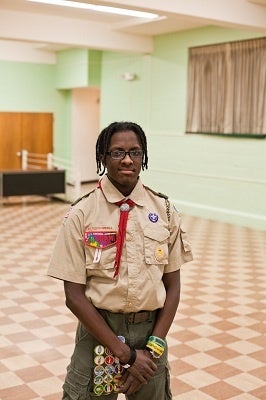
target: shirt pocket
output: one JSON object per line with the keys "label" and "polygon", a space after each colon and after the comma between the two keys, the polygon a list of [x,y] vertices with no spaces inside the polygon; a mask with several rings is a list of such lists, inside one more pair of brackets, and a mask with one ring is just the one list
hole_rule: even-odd
{"label": "shirt pocket", "polygon": [[146,264],[152,265],[168,264],[168,242],[170,234],[168,230],[164,229],[158,230],[149,230],[145,229],[144,232],[144,256]]}
{"label": "shirt pocket", "polygon": [[[106,274],[114,274],[114,265],[116,253],[116,245],[102,249],[93,248],[89,246],[85,246],[86,264],[87,276],[102,276]],[[100,251],[100,256],[98,256],[98,261],[94,261],[97,257],[97,252]]]}
{"label": "shirt pocket", "polygon": [[181,235],[181,239],[183,247],[185,253],[191,252],[191,247],[189,242],[187,233],[182,226],[181,228],[180,226]]}

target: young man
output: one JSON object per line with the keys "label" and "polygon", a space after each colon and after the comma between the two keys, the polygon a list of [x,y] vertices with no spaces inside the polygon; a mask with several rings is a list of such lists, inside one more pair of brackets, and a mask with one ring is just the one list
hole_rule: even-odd
{"label": "young man", "polygon": [[148,167],[148,161],[146,137],[141,127],[133,122],[114,122],[102,131],[97,140],[96,149],[97,172],[103,177],[93,191],[76,201],[65,218],[58,235],[48,271],[50,276],[63,280],[67,306],[79,320],[76,335],[75,347],[63,387],[63,400],[117,399],[118,392],[123,392],[128,400],[170,400],[171,398],[166,336],[174,318],[178,306],[180,293],[180,266],[192,258],[191,251],[180,223],[180,216],[169,202],[166,196],[159,194],[144,186],[139,177],[141,170]]}

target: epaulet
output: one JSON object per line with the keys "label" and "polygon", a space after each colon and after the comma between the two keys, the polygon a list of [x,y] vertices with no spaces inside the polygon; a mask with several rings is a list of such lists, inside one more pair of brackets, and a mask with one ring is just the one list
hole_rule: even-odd
{"label": "epaulet", "polygon": [[147,186],[144,187],[153,193],[153,194],[163,198],[166,199],[168,199],[168,196],[159,192],[157,192]]}
{"label": "epaulet", "polygon": [[168,222],[170,222],[170,203],[167,195],[163,194],[159,192],[157,192],[153,190],[147,186],[145,186],[146,189],[150,191],[155,195],[165,199],[166,211]]}
{"label": "epaulet", "polygon": [[76,200],[71,204],[71,208],[72,207],[74,206],[82,200],[90,196],[90,194],[94,192],[96,188],[94,188],[94,189],[84,195]]}

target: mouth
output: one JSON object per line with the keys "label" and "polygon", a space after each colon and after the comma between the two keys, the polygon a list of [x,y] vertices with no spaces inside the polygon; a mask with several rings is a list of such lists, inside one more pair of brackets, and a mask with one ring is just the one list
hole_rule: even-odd
{"label": "mouth", "polygon": [[132,175],[136,172],[132,170],[121,169],[123,170],[119,170],[120,174],[125,175]]}
{"label": "mouth", "polygon": [[133,174],[136,172],[134,170],[130,169],[131,170],[127,169],[119,169],[119,172],[123,174],[127,174],[125,175],[130,174],[128,175]]}

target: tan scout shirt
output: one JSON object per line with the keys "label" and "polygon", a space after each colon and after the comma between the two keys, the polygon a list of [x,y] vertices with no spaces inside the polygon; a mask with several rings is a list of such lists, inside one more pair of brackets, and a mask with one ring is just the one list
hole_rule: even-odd
{"label": "tan scout shirt", "polygon": [[98,251],[95,243],[84,242],[84,236],[88,237],[88,232],[101,233],[110,233],[110,237],[114,239],[118,228],[120,211],[118,206],[114,203],[123,199],[122,195],[105,176],[101,182],[101,188],[97,188],[74,205],[66,217],[60,229],[50,263],[48,275],[60,279],[86,285],[86,296],[95,306],[113,312],[136,312],[142,310],[154,310],[163,307],[166,295],[162,279],[163,274],[178,270],[182,264],[192,260],[191,250],[185,234],[180,225],[180,215],[170,206],[170,223],[168,223],[165,200],[143,186],[140,179],[129,197],[137,204],[129,211],[126,235],[123,248],[118,276],[114,278],[114,264],[116,252],[116,247],[115,243]]}

